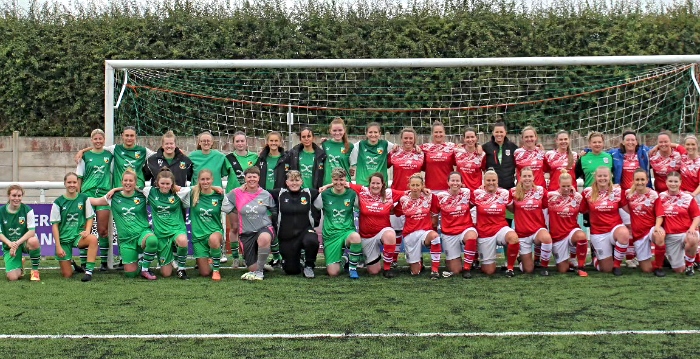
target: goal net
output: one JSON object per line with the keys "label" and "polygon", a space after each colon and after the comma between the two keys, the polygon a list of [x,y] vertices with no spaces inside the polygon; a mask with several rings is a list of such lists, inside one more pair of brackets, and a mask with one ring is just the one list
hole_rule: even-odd
{"label": "goal net", "polygon": [[194,136],[203,131],[210,131],[220,139],[218,148],[232,151],[233,133],[245,131],[257,151],[263,144],[262,138],[270,131],[280,131],[287,137],[309,126],[320,136],[327,136],[328,125],[333,118],[340,117],[346,121],[350,135],[362,135],[368,122],[379,122],[384,132],[396,134],[404,127],[414,127],[427,140],[431,123],[440,120],[453,141],[459,141],[465,129],[471,127],[488,136],[495,121],[505,121],[512,136],[528,125],[535,126],[540,134],[552,134],[562,129],[572,131],[572,147],[580,148],[586,145],[585,136],[594,131],[606,133],[609,144],[619,143],[619,136],[627,128],[646,134],[668,129],[675,133],[693,133],[697,131],[699,96],[695,64],[601,66],[546,66],[412,67],[381,67],[357,67],[361,60],[351,67],[317,68],[266,68],[262,66],[253,68],[171,68],[154,66],[114,70],[113,78],[114,130],[119,134],[124,126],[135,125],[140,135],[160,135],[170,129],[180,136]]}

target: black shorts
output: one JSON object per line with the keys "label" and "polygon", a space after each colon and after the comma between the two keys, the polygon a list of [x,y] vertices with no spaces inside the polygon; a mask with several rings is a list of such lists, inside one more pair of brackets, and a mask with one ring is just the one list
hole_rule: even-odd
{"label": "black shorts", "polygon": [[239,239],[242,247],[244,259],[247,266],[251,266],[257,262],[258,251],[258,247],[257,240],[261,233],[266,233],[270,234],[271,238],[274,238],[274,230],[270,225],[269,227],[265,227],[256,232],[247,232],[240,234]]}

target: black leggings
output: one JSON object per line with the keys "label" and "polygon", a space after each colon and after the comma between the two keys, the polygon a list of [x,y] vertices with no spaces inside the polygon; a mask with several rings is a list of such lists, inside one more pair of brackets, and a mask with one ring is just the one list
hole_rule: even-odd
{"label": "black leggings", "polygon": [[280,249],[280,253],[283,259],[282,262],[282,268],[286,274],[295,275],[302,273],[302,265],[300,262],[301,250],[305,251],[305,265],[314,269],[319,247],[318,234],[312,230],[302,232],[298,237],[284,239],[280,238],[279,243]]}

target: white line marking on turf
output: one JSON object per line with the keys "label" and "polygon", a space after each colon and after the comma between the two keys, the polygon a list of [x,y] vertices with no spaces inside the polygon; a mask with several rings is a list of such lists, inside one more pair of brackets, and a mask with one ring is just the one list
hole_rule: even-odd
{"label": "white line marking on turf", "polygon": [[469,332],[437,333],[322,333],[300,334],[89,334],[77,335],[73,334],[41,335],[0,334],[0,339],[348,339],[414,337],[513,337],[536,336],[597,336],[612,335],[616,336],[625,335],[700,335],[700,330],[623,330],[621,331],[578,331],[556,332],[527,332],[523,331],[505,332]]}

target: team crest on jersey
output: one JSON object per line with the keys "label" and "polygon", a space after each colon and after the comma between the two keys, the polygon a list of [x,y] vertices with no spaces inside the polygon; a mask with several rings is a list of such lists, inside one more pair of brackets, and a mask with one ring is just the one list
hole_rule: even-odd
{"label": "team crest on jersey", "polygon": [[265,203],[261,200],[256,201],[258,202],[258,205],[262,205]]}
{"label": "team crest on jersey", "polygon": [[346,152],[345,148],[342,148],[340,152],[343,154],[347,153]]}
{"label": "team crest on jersey", "polygon": [[186,166],[185,162],[180,162],[179,167],[181,169],[185,169],[186,167]]}
{"label": "team crest on jersey", "polygon": [[346,199],[345,201],[344,199],[344,205],[347,207],[351,206],[350,205],[350,200]]}
{"label": "team crest on jersey", "polygon": [[289,164],[285,164],[285,172],[289,171]]}
{"label": "team crest on jersey", "polygon": [[141,157],[141,156],[140,152],[136,152],[135,154],[135,158],[138,159],[142,158]]}
{"label": "team crest on jersey", "polygon": [[609,160],[606,156],[604,159],[603,157],[603,162],[606,164],[610,163],[609,162]]}
{"label": "team crest on jersey", "polygon": [[505,151],[505,155],[508,156],[512,155],[511,154],[511,151],[507,149]]}
{"label": "team crest on jersey", "polygon": [[247,164],[248,166],[252,166],[253,164],[253,162],[252,161],[248,161]]}
{"label": "team crest on jersey", "polygon": [[168,198],[169,203],[174,204],[175,202],[175,200],[174,196],[172,196]]}
{"label": "team crest on jersey", "polygon": [[104,157],[103,159],[104,163],[109,163],[109,158],[108,157]]}
{"label": "team crest on jersey", "polygon": [[135,197],[134,202],[137,206],[138,205],[140,204],[140,199],[136,198]]}
{"label": "team crest on jersey", "polygon": [[218,204],[218,200],[216,199],[212,199],[212,204],[213,206],[217,206]]}
{"label": "team crest on jersey", "polygon": [[83,210],[83,204],[81,203],[78,204],[78,209],[81,210]]}
{"label": "team crest on jersey", "polygon": [[384,150],[383,152],[383,149],[378,149],[377,152],[379,155],[383,154]]}
{"label": "team crest on jersey", "polygon": [[318,167],[319,170],[323,170],[323,164],[319,164]]}
{"label": "team crest on jersey", "polygon": [[309,202],[307,202],[307,198],[303,196],[301,198],[301,204],[305,205]]}
{"label": "team crest on jersey", "polygon": [[20,225],[24,225],[26,221],[26,218],[24,217],[19,217],[19,223]]}

